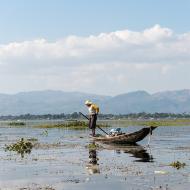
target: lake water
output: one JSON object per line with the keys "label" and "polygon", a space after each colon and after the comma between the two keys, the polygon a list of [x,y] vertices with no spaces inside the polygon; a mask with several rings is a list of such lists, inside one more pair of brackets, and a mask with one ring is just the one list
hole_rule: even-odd
{"label": "lake water", "polygon": [[[94,190],[99,189],[106,189],[113,190],[117,189],[146,190],[155,190],[159,189],[166,190],[178,190],[189,189],[190,181],[190,126],[180,127],[160,127],[154,130],[150,141],[150,145],[146,146],[150,137],[146,137],[143,141],[139,142],[139,146],[111,146],[99,144],[99,149],[89,149],[89,144],[94,143],[89,136],[90,130],[84,130],[50,129],[42,129],[34,128],[31,126],[37,124],[37,122],[28,122],[26,127],[9,127],[4,123],[0,123],[0,189],[54,189],[58,190],[67,189],[71,190],[75,189],[79,190],[90,189]],[[37,138],[39,145],[29,154],[25,154],[23,158],[15,152],[4,151],[5,144],[10,144],[15,142],[22,138]],[[143,127],[123,127],[123,124],[119,122],[111,122],[112,128],[121,127],[123,132],[130,132],[138,130]],[[178,170],[168,165],[173,161],[178,161],[186,163],[185,167]],[[97,134],[102,132],[97,129]],[[107,128],[104,130],[108,131],[111,130]]]}

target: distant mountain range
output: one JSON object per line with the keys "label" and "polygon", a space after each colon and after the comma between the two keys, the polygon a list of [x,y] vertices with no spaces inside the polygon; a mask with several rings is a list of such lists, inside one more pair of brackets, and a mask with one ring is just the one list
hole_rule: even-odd
{"label": "distant mountain range", "polygon": [[168,91],[150,94],[145,91],[139,91],[118,95],[113,97],[100,95],[90,94],[78,92],[73,92],[53,91],[49,90],[47,91],[41,91],[23,92],[16,94],[12,95],[4,94],[0,94],[0,115],[17,115],[30,113],[31,114],[54,114],[65,113],[82,112],[87,113],[87,110],[84,104],[85,100],[89,99],[90,100],[96,102],[100,107],[101,113],[124,114],[131,113],[146,112],[151,113],[158,112],[173,113],[177,113],[190,112],[190,90]]}

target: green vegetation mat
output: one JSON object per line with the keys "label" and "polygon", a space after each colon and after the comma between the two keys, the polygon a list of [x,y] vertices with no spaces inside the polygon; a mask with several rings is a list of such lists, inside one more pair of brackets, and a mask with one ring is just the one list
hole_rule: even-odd
{"label": "green vegetation mat", "polygon": [[[61,123],[53,124],[43,124],[35,126],[33,127],[40,128],[61,128],[76,129],[87,129],[88,127],[88,123],[83,121],[72,121],[70,122]],[[108,127],[108,125],[99,124],[96,126],[103,127]]]}
{"label": "green vegetation mat", "polygon": [[169,120],[127,120],[125,121],[127,126],[130,126],[128,125],[133,126],[184,126],[188,125],[186,126],[190,125],[190,119],[173,119]]}

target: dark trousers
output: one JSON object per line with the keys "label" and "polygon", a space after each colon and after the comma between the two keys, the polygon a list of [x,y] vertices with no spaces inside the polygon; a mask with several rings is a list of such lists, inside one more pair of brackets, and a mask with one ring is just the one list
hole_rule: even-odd
{"label": "dark trousers", "polygon": [[91,115],[90,116],[89,123],[89,127],[92,131],[92,136],[95,136],[95,131],[96,125],[97,115],[95,114]]}

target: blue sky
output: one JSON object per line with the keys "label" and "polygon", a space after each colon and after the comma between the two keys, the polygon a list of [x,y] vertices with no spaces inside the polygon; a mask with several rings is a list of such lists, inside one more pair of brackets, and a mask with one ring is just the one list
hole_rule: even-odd
{"label": "blue sky", "polygon": [[190,14],[190,0],[93,0],[0,0],[0,93],[16,93],[21,91],[44,90],[49,89],[53,90],[74,91],[78,91],[101,94],[112,95],[138,90],[145,90],[151,93],[167,90],[190,89],[190,53],[190,26],[189,22]]}
{"label": "blue sky", "polygon": [[28,40],[38,38],[46,38],[50,40],[56,40],[72,34],[81,36],[87,36],[93,34],[98,34],[102,32],[109,32],[126,29],[135,30],[142,30],[145,28],[150,27],[156,24],[173,29],[176,32],[186,32],[190,30],[189,26],[190,10],[189,12],[190,5],[190,1],[186,0],[96,0],[92,1],[88,0],[0,0],[0,21],[1,25],[0,32],[0,42],[3,43],[17,41]]}

